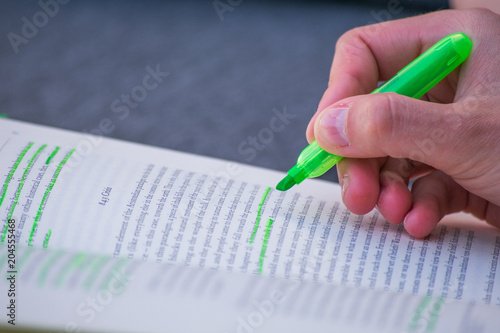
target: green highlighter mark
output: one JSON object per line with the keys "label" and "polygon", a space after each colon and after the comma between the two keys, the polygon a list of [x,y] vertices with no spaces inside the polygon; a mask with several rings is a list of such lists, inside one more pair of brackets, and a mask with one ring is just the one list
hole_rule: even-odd
{"label": "green highlighter mark", "polygon": [[51,255],[46,257],[44,263],[39,271],[37,282],[38,282],[38,286],[40,287],[44,286],[47,279],[47,277],[49,273],[55,264],[64,254],[65,253],[61,250],[56,252],[55,252]]}
{"label": "green highlighter mark", "polygon": [[254,240],[256,234],[260,223],[261,217],[262,208],[269,193],[271,189],[271,187],[267,187],[262,197],[258,207],[257,216],[255,224],[249,243],[252,244]]}
{"label": "green highlighter mark", "polygon": [[92,287],[100,274],[102,270],[111,259],[112,258],[110,258],[106,256],[98,256],[100,257],[95,257],[89,265],[89,268],[90,272],[87,277],[83,282],[83,286],[84,290],[89,291]]}
{"label": "green highlighter mark", "polygon": [[101,284],[99,288],[101,290],[109,290],[114,280],[112,279],[116,279],[116,274],[120,274],[129,262],[129,260],[125,258],[120,258],[120,259],[116,261],[103,279]]}
{"label": "green highlighter mark", "polygon": [[[23,175],[20,182],[19,183],[18,188],[15,195],[14,200],[9,211],[7,219],[10,220],[18,203],[21,192],[28,174],[30,171],[33,164],[35,160],[40,154],[47,146],[48,145],[42,145],[33,155],[30,159],[28,164],[24,170]],[[2,244],[5,240],[5,239],[7,232],[7,224],[6,224],[2,233],[1,239],[0,241]]]}
{"label": "green highlighter mark", "polygon": [[269,239],[271,228],[274,221],[275,220],[269,219],[268,220],[265,229],[265,231],[262,248],[261,250],[259,262],[259,274],[262,274],[263,270],[263,264],[267,248],[267,244]]}
{"label": "green highlighter mark", "polygon": [[57,146],[56,147],[54,150],[47,159],[45,163],[47,166],[55,155],[56,155],[60,148],[61,147]]}
{"label": "green highlighter mark", "polygon": [[430,317],[426,328],[426,332],[431,332],[435,331],[440,314],[441,309],[446,300],[445,298],[439,298],[433,305],[431,310],[430,313]]}
{"label": "green highlighter mark", "polygon": [[422,300],[418,306],[415,310],[409,324],[408,329],[409,332],[416,332],[419,327],[419,322],[423,315],[426,309],[430,304],[432,299],[430,296],[425,296]]}
{"label": "green highlighter mark", "polygon": [[442,307],[446,301],[446,299],[442,297],[435,299],[427,295],[421,302],[415,310],[408,326],[408,332],[418,332],[422,331],[422,319],[426,319],[427,324],[425,328],[425,332],[431,332],[435,331]]}
{"label": "green highlighter mark", "polygon": [[47,248],[49,240],[50,240],[51,233],[51,229],[50,228],[46,234],[43,244],[43,248]]}
{"label": "green highlighter mark", "polygon": [[5,198],[8,187],[9,184],[13,176],[19,165],[29,149],[34,145],[34,142],[30,142],[27,147],[25,147],[14,164],[9,174],[8,175],[6,180],[3,186],[2,191],[0,198],[0,206],[1,206]]}
{"label": "green highlighter mark", "polygon": [[33,236],[37,226],[39,220],[41,216],[42,210],[49,195],[54,186],[61,171],[61,170],[67,161],[71,156],[74,153],[75,149],[72,149],[64,158],[59,164],[49,185],[44,194],[36,215],[33,224],[29,238],[28,242],[28,246],[32,245]]}
{"label": "green highlighter mark", "polygon": [[65,282],[68,278],[69,274],[75,270],[81,269],[84,265],[87,257],[87,255],[82,253],[76,253],[71,259],[60,271],[55,281],[55,285],[59,288],[63,287]]}
{"label": "green highlighter mark", "polygon": [[19,258],[18,262],[16,267],[18,272],[22,270],[25,264],[27,264],[29,260],[28,260],[35,251],[33,248],[23,248],[25,249],[24,251]]}

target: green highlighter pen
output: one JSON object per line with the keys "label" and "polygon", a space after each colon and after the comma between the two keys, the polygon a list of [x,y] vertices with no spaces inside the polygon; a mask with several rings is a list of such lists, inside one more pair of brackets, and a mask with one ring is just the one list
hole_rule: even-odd
{"label": "green highlighter pen", "polygon": [[[395,76],[373,91],[372,93],[377,93],[392,92],[417,99],[421,97],[434,86],[464,61],[470,53],[472,48],[472,43],[468,37],[462,33],[455,33],[442,39],[400,71]],[[343,158],[329,153],[323,150],[316,141],[312,141],[300,154],[296,165],[288,171],[287,176],[277,184],[276,189],[283,191],[290,189],[293,185],[301,183],[304,179],[317,177],[323,174]]]}

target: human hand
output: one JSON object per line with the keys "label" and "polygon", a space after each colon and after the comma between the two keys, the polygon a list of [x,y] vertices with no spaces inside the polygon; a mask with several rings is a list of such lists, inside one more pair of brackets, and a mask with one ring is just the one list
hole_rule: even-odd
{"label": "human hand", "polygon": [[[412,235],[419,238],[428,235],[445,215],[460,211],[468,212],[500,228],[500,16],[486,10],[455,11],[451,10],[358,28],[347,32],[338,40],[331,71],[329,85],[307,130],[308,141],[315,139],[327,152],[346,157],[337,165],[342,191],[343,202],[355,214],[364,214],[376,207],[390,223],[404,223],[406,230]],[[378,82],[387,80],[420,54],[442,38],[456,32],[464,32],[473,41],[473,50],[466,63],[449,75],[420,100],[390,93],[356,96],[374,91]],[[419,176],[409,192],[408,181]]]}

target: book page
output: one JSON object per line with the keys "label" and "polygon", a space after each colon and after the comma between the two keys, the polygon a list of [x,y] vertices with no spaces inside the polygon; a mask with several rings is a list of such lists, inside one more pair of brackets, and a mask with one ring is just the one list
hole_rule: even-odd
{"label": "book page", "polygon": [[[16,327],[22,327],[31,332],[37,329],[77,332],[209,332],[217,333],[242,332],[381,332],[385,333],[416,332],[497,332],[500,322],[497,309],[490,306],[454,301],[447,299],[338,286],[326,283],[315,283],[203,269],[94,255],[63,252],[56,250],[21,246],[18,252],[23,264],[17,285],[19,291]],[[0,245],[0,270],[5,268],[4,246]],[[1,279],[0,288],[8,288],[9,280]],[[0,322],[2,330],[10,326]]]}
{"label": "book page", "polygon": [[271,189],[285,175],[276,172],[203,157],[21,123],[9,120],[0,120],[0,173],[3,183],[0,210],[3,235],[7,234],[8,221],[12,219],[17,243],[21,245],[147,261],[282,278],[426,296],[448,298],[489,305],[500,306],[499,266],[500,236],[499,231],[473,226],[457,227],[441,225],[425,240],[417,240],[407,234],[401,225],[389,225],[376,210],[364,216],[352,215],[341,203],[339,185],[309,179],[285,193]]}

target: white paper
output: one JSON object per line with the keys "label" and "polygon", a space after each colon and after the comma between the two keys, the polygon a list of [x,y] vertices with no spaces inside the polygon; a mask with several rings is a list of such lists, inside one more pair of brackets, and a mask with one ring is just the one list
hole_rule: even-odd
{"label": "white paper", "polygon": [[[500,306],[499,265],[500,233],[471,225],[458,228],[451,225],[441,225],[426,240],[416,240],[408,235],[401,225],[390,225],[375,211],[364,216],[353,215],[341,204],[338,185],[310,179],[286,192],[271,189],[262,207],[260,223],[253,245],[249,243],[257,218],[261,198],[267,187],[272,187],[283,177],[281,173],[193,155],[31,125],[9,120],[0,120],[0,184],[5,195],[0,210],[2,231],[8,216],[15,220],[18,245],[64,252],[188,266],[230,272],[258,275],[261,264],[263,276],[313,282],[338,287],[359,288],[410,296],[463,300],[464,304],[471,303]],[[267,222],[273,220],[265,254],[263,250]],[[56,147],[60,147],[47,164]],[[48,264],[46,270],[57,270]]]}

